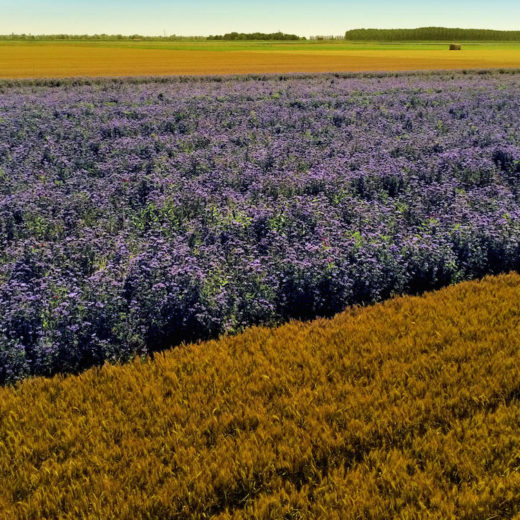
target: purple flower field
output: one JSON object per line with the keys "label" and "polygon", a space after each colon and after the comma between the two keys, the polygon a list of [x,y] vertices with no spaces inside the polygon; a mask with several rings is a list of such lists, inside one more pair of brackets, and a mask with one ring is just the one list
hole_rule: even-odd
{"label": "purple flower field", "polygon": [[259,323],[274,324],[289,319],[330,315],[351,304],[377,301],[398,293],[413,293],[520,266],[520,74],[434,74],[351,78],[338,76],[152,81],[97,81],[54,85],[0,85],[0,382],[10,382],[29,375],[77,371],[106,360],[119,361],[186,341],[207,338]]}

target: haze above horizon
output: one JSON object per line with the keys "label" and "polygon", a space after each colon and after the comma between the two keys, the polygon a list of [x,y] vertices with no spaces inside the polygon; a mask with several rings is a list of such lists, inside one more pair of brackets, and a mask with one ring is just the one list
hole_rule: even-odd
{"label": "haze above horizon", "polygon": [[432,26],[509,30],[520,29],[513,21],[520,20],[520,4],[515,0],[498,0],[492,3],[486,0],[460,0],[456,2],[445,0],[420,4],[410,0],[367,0],[361,5],[357,1],[325,0],[319,2],[307,0],[287,0],[282,5],[274,0],[253,0],[246,3],[239,0],[193,0],[189,2],[177,0],[150,0],[146,2],[134,0],[51,0],[44,3],[38,0],[0,0],[0,34],[22,33],[33,34],[55,34],[59,33],[76,34],[122,34],[206,36],[234,31],[243,32],[274,32],[278,30],[303,36],[316,35],[342,35],[347,30],[355,28],[408,28]]}

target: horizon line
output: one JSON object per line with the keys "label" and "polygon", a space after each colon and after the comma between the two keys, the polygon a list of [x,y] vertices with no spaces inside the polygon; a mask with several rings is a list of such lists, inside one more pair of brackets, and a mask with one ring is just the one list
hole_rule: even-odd
{"label": "horizon line", "polygon": [[243,34],[252,34],[256,33],[267,34],[274,34],[278,33],[295,35],[301,37],[315,37],[319,36],[336,38],[344,36],[346,32],[357,30],[414,30],[432,28],[439,28],[453,30],[467,30],[490,31],[506,33],[507,32],[520,32],[520,28],[516,29],[498,29],[482,27],[452,27],[436,25],[429,26],[425,25],[424,26],[402,27],[358,27],[348,28],[341,34],[320,33],[308,34],[287,33],[280,30],[274,32],[256,31],[240,32],[242,31],[230,31],[222,33],[196,34],[189,34],[189,35],[173,33],[166,34],[126,33],[109,33],[103,32],[99,33],[75,32],[54,32],[48,33],[14,32],[0,34],[0,37],[27,36],[38,37],[61,36],[86,36],[90,37],[97,36],[121,36],[127,38],[138,36],[160,38],[178,37],[185,38],[206,38],[209,36],[215,36],[234,33]]}

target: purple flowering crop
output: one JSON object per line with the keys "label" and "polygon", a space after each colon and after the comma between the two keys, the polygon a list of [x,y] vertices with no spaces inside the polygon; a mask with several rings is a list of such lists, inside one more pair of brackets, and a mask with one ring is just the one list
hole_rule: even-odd
{"label": "purple flowering crop", "polygon": [[29,375],[76,371],[107,360],[118,361],[186,341],[206,338],[259,323],[273,324],[287,319],[331,315],[349,304],[377,301],[397,293],[422,291],[462,280],[520,267],[520,75],[439,73],[365,78],[335,75],[208,80],[136,81],[0,85],[0,382],[10,382]]}

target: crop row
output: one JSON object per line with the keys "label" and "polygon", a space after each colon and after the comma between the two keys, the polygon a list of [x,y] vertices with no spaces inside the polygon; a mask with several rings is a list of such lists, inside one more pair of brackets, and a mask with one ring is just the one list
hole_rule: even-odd
{"label": "crop row", "polygon": [[255,324],[271,324],[294,318],[332,315],[349,304],[377,301],[402,292],[415,293],[462,280],[520,267],[520,173],[520,75],[441,74],[372,78],[317,77],[175,82],[94,82],[54,86],[16,85],[0,89],[0,382],[12,381],[28,375],[75,371],[109,360],[120,361],[185,341],[208,338]]}
{"label": "crop row", "polygon": [[516,518],[520,512],[520,389],[520,275],[514,274],[463,283],[420,297],[401,297],[369,308],[352,308],[330,320],[321,319],[310,323],[293,322],[276,329],[255,327],[238,336],[182,347],[122,366],[96,367],[77,376],[30,379],[0,392],[0,518],[15,520],[100,518],[121,520],[193,518],[238,519],[335,519],[428,518],[441,520]]}

